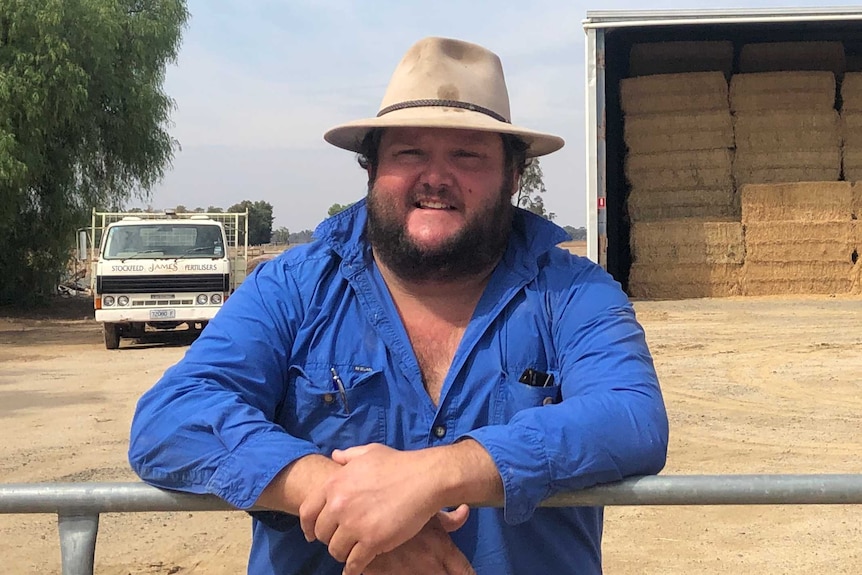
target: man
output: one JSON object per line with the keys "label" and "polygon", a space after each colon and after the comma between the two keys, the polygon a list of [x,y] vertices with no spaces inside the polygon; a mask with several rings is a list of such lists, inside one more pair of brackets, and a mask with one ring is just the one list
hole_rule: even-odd
{"label": "man", "polygon": [[356,152],[368,174],[368,198],[320,224],[315,240],[255,269],[184,356],[141,400],[132,426],[130,462],[143,479],[159,487],[217,495],[238,508],[256,510],[249,572],[257,574],[454,574],[601,573],[602,508],[537,508],[542,500],[556,493],[662,470],[667,452],[667,418],[643,332],[620,286],[597,266],[556,247],[567,235],[552,223],[511,205],[526,160],[562,148],[562,139],[512,125],[500,59],[482,47],[455,40],[428,37],[412,47],[396,69],[377,117],[333,128],[324,137],[334,145]]}

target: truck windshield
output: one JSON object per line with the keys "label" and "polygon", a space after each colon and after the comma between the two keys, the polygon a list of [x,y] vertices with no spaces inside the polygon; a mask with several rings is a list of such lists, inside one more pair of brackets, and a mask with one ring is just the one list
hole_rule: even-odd
{"label": "truck windshield", "polygon": [[225,252],[222,232],[220,226],[209,224],[171,223],[124,225],[113,226],[109,229],[105,242],[103,257],[107,259],[164,258],[204,258],[223,257]]}

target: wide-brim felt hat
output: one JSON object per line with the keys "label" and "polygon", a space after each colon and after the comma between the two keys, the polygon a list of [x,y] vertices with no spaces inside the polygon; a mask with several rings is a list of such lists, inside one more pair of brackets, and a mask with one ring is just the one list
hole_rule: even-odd
{"label": "wide-brim felt hat", "polygon": [[380,128],[415,127],[468,129],[516,135],[527,144],[527,157],[543,156],[564,147],[564,140],[557,136],[512,125],[508,93],[501,62],[496,54],[479,45],[447,38],[430,37],[419,41],[410,48],[394,71],[376,117],[352,121],[335,127],[325,133],[324,139],[337,147],[360,153],[361,143],[369,131]]}

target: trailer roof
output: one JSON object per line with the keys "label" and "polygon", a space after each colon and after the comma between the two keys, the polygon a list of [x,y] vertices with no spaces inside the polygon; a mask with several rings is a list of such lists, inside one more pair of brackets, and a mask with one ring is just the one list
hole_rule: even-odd
{"label": "trailer roof", "polygon": [[750,23],[805,22],[845,21],[862,20],[862,7],[832,7],[830,8],[791,8],[696,10],[607,10],[587,11],[587,16],[583,23],[584,28],[607,28],[678,25]]}

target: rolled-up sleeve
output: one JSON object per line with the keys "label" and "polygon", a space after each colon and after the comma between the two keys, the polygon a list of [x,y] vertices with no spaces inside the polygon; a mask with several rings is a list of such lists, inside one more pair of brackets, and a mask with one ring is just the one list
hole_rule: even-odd
{"label": "rolled-up sleeve", "polygon": [[556,404],[525,409],[515,414],[507,424],[484,427],[465,434],[481,443],[494,460],[502,478],[505,492],[505,520],[512,525],[528,519],[542,500],[561,491],[569,491],[620,480],[627,476],[656,474],[665,466],[668,440],[668,420],[657,377],[644,333],[626,296],[603,270],[591,268],[577,281],[577,288],[564,293],[562,301],[557,302],[552,320],[553,336],[560,362],[561,390],[562,401]]}
{"label": "rolled-up sleeve", "polygon": [[143,480],[158,487],[196,493],[213,493],[237,508],[250,508],[276,474],[295,459],[320,451],[315,445],[290,435],[276,423],[276,413],[285,396],[287,359],[302,310],[300,295],[288,272],[278,259],[257,268],[227,301],[179,363],[167,370],[161,379],[139,399],[131,428],[129,458],[132,467]]}

